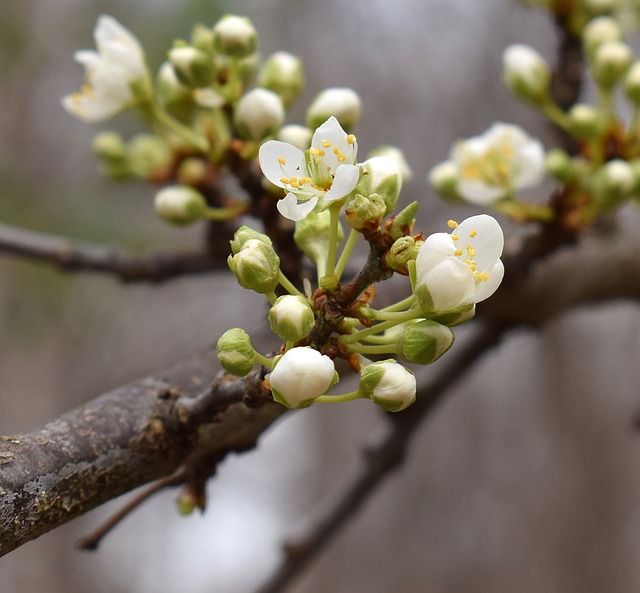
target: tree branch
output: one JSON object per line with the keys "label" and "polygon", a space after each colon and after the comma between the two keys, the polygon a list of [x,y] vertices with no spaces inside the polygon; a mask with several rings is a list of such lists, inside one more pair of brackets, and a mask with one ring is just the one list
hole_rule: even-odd
{"label": "tree branch", "polygon": [[48,263],[61,270],[77,272],[81,271],[113,274],[124,282],[149,282],[158,283],[181,276],[208,272],[226,267],[226,263],[209,253],[197,251],[182,253],[159,252],[144,256],[132,256],[104,246],[83,242],[73,242],[64,237],[45,234],[0,224],[0,251],[37,261]]}
{"label": "tree branch", "polygon": [[[214,464],[206,469],[208,477],[215,469],[215,465],[228,451],[242,451],[253,447],[259,435],[287,409],[281,406],[265,402],[260,373],[254,373],[244,380],[228,377],[218,381],[209,389],[217,364],[213,351],[207,350],[190,360],[161,374],[110,392],[34,431],[9,437],[0,437],[0,556],[115,497],[145,483],[172,474],[180,465],[200,471],[204,459]],[[254,409],[242,402],[258,406]]]}

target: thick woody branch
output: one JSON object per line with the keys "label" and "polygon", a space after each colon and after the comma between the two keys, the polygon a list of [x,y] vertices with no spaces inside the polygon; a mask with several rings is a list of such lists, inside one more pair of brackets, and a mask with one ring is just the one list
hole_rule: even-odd
{"label": "thick woody branch", "polygon": [[219,380],[210,388],[217,366],[214,353],[207,351],[168,371],[108,393],[44,426],[28,433],[0,438],[0,556],[103,503],[150,481],[170,475],[179,467],[197,467],[205,460],[213,460],[207,474],[212,475],[217,462],[229,451],[242,451],[254,446],[258,437],[286,408],[270,403],[249,408],[242,400],[261,405],[261,377],[256,372],[249,380]]}
{"label": "thick woody branch", "polygon": [[33,260],[47,263],[61,270],[79,272],[96,272],[114,275],[124,282],[152,282],[157,283],[181,276],[209,272],[226,266],[223,259],[215,258],[212,254],[200,251],[180,253],[159,252],[144,256],[132,256],[108,247],[84,242],[72,242],[68,238],[36,232],[0,224],[0,252],[16,255]]}

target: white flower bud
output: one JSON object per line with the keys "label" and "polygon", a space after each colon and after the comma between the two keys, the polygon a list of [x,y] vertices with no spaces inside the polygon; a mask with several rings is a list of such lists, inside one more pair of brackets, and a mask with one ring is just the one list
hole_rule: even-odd
{"label": "white flower bud", "polygon": [[601,111],[590,105],[578,103],[572,106],[568,113],[568,123],[571,133],[578,138],[583,139],[592,139],[599,135],[602,130],[603,124],[603,119]]}
{"label": "white flower bud", "polygon": [[353,90],[349,88],[329,88],[318,94],[309,107],[306,114],[306,123],[309,128],[315,129],[325,122],[329,117],[334,116],[346,132],[351,132],[361,117],[362,103],[358,94]]}
{"label": "white flower bud", "polygon": [[595,51],[591,66],[591,70],[594,81],[597,85],[605,89],[611,89],[627,71],[632,61],[632,52],[630,47],[626,43],[619,41],[612,41],[601,44]]}
{"label": "white flower bud", "polygon": [[573,172],[571,158],[565,151],[559,148],[554,148],[547,152],[545,160],[545,167],[547,172],[557,180],[564,183],[570,179]]}
{"label": "white flower bud", "polygon": [[220,19],[213,29],[213,42],[215,50],[223,54],[236,58],[244,58],[254,53],[257,49],[258,37],[255,29],[252,23],[248,18],[232,15],[226,15]]}
{"label": "white flower bud", "polygon": [[338,379],[333,361],[328,357],[313,349],[306,347],[296,347],[289,350],[281,357],[276,359],[274,369],[267,377],[272,390],[274,400],[290,408],[301,408],[310,406],[316,398],[326,393]]}
{"label": "white flower bud", "polygon": [[593,189],[594,193],[600,202],[611,207],[615,206],[621,201],[629,197],[636,188],[637,181],[633,166],[626,161],[618,159],[614,159],[601,166],[594,178]]}
{"label": "white flower bud", "polygon": [[92,151],[101,159],[113,162],[120,162],[126,158],[126,147],[122,135],[114,131],[105,131],[95,135],[92,142]]}
{"label": "white flower bud", "polygon": [[302,61],[297,57],[287,52],[280,51],[273,54],[263,63],[258,74],[257,82],[257,86],[265,88],[272,91],[281,97],[285,107],[289,108],[302,92],[305,82]]}
{"label": "white flower bud", "polygon": [[456,337],[449,327],[440,323],[428,319],[414,323],[407,324],[396,344],[398,358],[406,362],[424,365],[433,363],[449,350]]}
{"label": "white flower bud", "polygon": [[384,145],[372,151],[368,154],[368,158],[379,156],[391,158],[391,159],[395,160],[399,167],[401,172],[401,179],[402,183],[407,183],[412,180],[413,175],[412,171],[406,159],[402,150],[394,146],[388,145]]}
{"label": "white flower bud", "polygon": [[503,63],[503,78],[505,85],[510,92],[520,99],[539,105],[548,100],[551,77],[547,63],[539,53],[529,46],[522,44],[514,44],[507,48],[503,53],[502,59]]}
{"label": "white flower bud", "polygon": [[428,179],[430,184],[436,192],[446,199],[459,199],[460,197],[457,191],[458,177],[458,167],[456,163],[450,159],[435,166],[430,170]]}
{"label": "white flower bud", "polygon": [[277,132],[277,140],[290,144],[303,151],[308,149],[314,132],[305,126],[293,124],[284,126]]}
{"label": "white flower bud", "polygon": [[236,106],[234,114],[234,122],[239,132],[244,138],[252,140],[260,140],[271,134],[275,133],[283,124],[285,116],[284,108],[280,97],[271,91],[260,88],[256,88],[242,96]]}
{"label": "white flower bud", "polygon": [[367,397],[386,411],[397,412],[406,409],[416,400],[416,381],[413,373],[392,359],[373,363],[367,366],[362,370],[358,390],[362,397]]}
{"label": "white flower bud", "polygon": [[273,248],[269,245],[257,239],[250,239],[244,243],[239,252],[227,259],[228,265],[242,287],[264,294],[273,292],[279,281],[280,260]]}
{"label": "white flower bud", "polygon": [[603,43],[614,41],[619,41],[623,39],[622,29],[616,19],[608,16],[602,16],[589,21],[582,31],[582,41],[585,54],[591,60],[597,48]]}
{"label": "white flower bud", "polygon": [[395,208],[402,185],[402,171],[397,161],[393,158],[382,156],[374,156],[361,164],[361,168],[362,174],[359,182],[354,191],[365,196],[376,194],[383,200],[386,206],[386,210],[384,214],[387,214]]}
{"label": "white flower bud", "polygon": [[206,202],[203,196],[193,188],[187,186],[175,185],[164,188],[156,194],[154,202],[155,210],[157,215],[164,220],[170,223],[178,225],[187,225],[199,220],[202,216],[206,207]]}
{"label": "white flower bud", "polygon": [[156,78],[156,93],[162,105],[167,105],[171,106],[184,101],[190,100],[192,90],[188,87],[180,82],[177,76],[174,68],[170,62],[163,62],[158,71]]}
{"label": "white flower bud", "polygon": [[217,343],[217,356],[221,364],[226,371],[234,375],[242,377],[246,376],[253,369],[255,362],[255,352],[251,344],[249,335],[243,330],[239,328],[235,328],[227,331],[220,337]]}
{"label": "white flower bud", "polygon": [[205,52],[192,46],[179,46],[172,48],[169,52],[169,60],[174,69],[178,79],[185,85],[192,87],[204,87],[212,82],[215,72],[213,61],[209,55]]}
{"label": "white flower bud", "polygon": [[285,295],[278,298],[270,309],[268,317],[269,319],[271,330],[278,335],[281,339],[296,342],[306,337],[315,325],[315,316],[313,310],[305,297],[297,295]]}

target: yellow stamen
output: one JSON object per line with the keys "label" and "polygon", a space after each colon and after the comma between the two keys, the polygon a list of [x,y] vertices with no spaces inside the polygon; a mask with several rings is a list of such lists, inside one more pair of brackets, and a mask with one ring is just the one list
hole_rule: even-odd
{"label": "yellow stamen", "polygon": [[457,222],[453,220],[449,220],[447,223],[447,224],[450,228],[455,229],[458,225],[458,223]]}
{"label": "yellow stamen", "polygon": [[472,257],[475,257],[476,253],[474,248],[470,245],[468,245],[466,249],[467,253]]}
{"label": "yellow stamen", "polygon": [[455,250],[454,254],[458,257],[462,255],[463,253],[463,251],[458,249],[459,250]]}
{"label": "yellow stamen", "polygon": [[331,146],[331,142],[325,140],[321,142],[321,145],[325,148],[329,148]]}
{"label": "yellow stamen", "polygon": [[352,134],[349,134],[346,139],[348,144],[353,145],[356,141],[356,136]]}
{"label": "yellow stamen", "polygon": [[290,182],[289,178],[283,177],[280,178],[281,183],[285,184],[289,184]]}
{"label": "yellow stamen", "polygon": [[451,237],[453,241],[457,241],[459,240],[459,236],[457,235],[453,235],[452,233]]}
{"label": "yellow stamen", "polygon": [[470,237],[473,238],[477,236],[477,230],[473,229],[475,230],[472,230],[469,234]]}

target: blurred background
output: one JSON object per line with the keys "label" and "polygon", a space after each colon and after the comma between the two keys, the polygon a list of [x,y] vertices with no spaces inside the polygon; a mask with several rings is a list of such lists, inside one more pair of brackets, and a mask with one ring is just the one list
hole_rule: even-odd
{"label": "blurred background", "polygon": [[[636,303],[619,303],[576,311],[535,334],[526,330],[513,334],[472,372],[423,426],[402,467],[290,591],[369,593],[396,591],[442,593],[622,593],[640,590],[640,438],[632,426],[640,411],[640,311]],[[195,21],[211,25],[226,11],[251,17],[259,32],[264,56],[282,48],[304,58],[308,87],[289,121],[301,121],[306,103],[327,86],[352,86],[364,99],[364,114],[356,133],[363,154],[383,143],[403,147],[415,175],[401,199],[421,199],[419,227],[428,232],[443,229],[447,218],[463,218],[476,212],[439,203],[425,181],[429,168],[445,158],[454,140],[482,132],[495,120],[519,123],[544,140],[547,132],[535,114],[510,99],[499,83],[500,52],[513,41],[529,43],[551,59],[556,42],[552,25],[543,14],[511,0],[326,0],[312,3],[289,0],[183,1],[3,0],[0,24],[0,221],[31,229],[104,243],[139,253],[197,244],[201,229],[171,229],[152,212],[153,189],[138,183],[118,184],[100,178],[88,145],[99,129],[136,130],[136,123],[126,116],[102,126],[80,123],[61,110],[59,97],[80,87],[83,71],[71,58],[77,48],[93,48],[92,30],[98,14],[110,13],[138,36],[155,68],[175,37],[187,37]],[[161,493],[114,531],[95,554],[75,551],[72,544],[124,504],[119,499],[0,559],[1,593],[241,593],[253,591],[276,564],[283,539],[303,532],[338,495],[359,464],[361,450],[385,432],[383,418],[367,401],[332,408],[319,406],[289,415],[262,437],[259,450],[226,460],[209,489],[209,507],[203,516],[178,517],[172,492]],[[46,267],[0,255],[0,434],[12,434],[32,428],[108,390],[171,365],[215,340],[226,328],[237,326],[259,333],[264,315],[256,299],[224,275],[176,280],[157,287],[121,284],[108,276],[59,274]],[[628,211],[625,224],[637,229],[638,212]],[[419,381],[426,381],[437,365],[419,372]]]}

